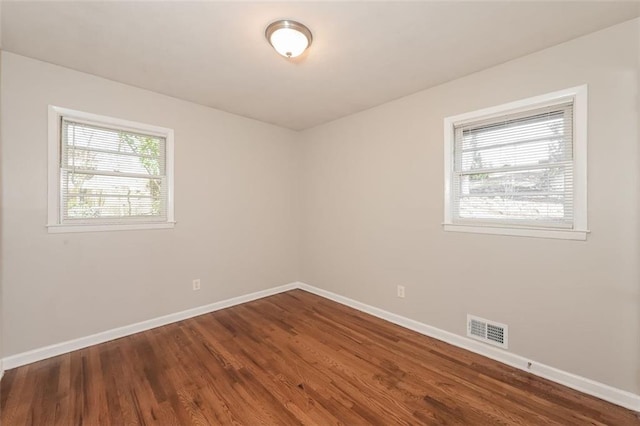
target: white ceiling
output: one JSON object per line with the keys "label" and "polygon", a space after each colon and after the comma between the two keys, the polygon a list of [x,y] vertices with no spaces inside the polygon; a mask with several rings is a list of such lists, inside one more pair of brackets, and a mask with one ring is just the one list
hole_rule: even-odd
{"label": "white ceiling", "polygon": [[[5,50],[293,129],[305,129],[412,93],[638,16],[640,2],[483,2],[363,2],[148,2],[77,1],[73,2],[5,2],[1,6],[1,41]],[[288,18],[304,22],[314,34],[313,44],[304,56],[294,62],[276,55],[264,37],[264,29],[271,21]]]}

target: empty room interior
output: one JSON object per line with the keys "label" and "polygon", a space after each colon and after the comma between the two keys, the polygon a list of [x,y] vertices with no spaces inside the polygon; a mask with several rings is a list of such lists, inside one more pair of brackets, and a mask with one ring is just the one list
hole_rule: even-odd
{"label": "empty room interior", "polygon": [[640,425],[640,1],[594,1],[77,1],[0,1],[0,425],[258,425],[401,424]]}

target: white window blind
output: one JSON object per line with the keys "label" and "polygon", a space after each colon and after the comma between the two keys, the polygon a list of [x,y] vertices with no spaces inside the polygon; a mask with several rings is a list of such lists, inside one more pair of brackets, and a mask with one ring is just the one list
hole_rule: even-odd
{"label": "white window blind", "polygon": [[574,221],[573,101],[560,104],[484,120],[454,125],[454,137],[452,177],[452,219],[454,223],[491,224],[571,229]]}
{"label": "white window blind", "polygon": [[166,138],[158,135],[138,133],[121,129],[104,127],[62,117],[60,148],[60,220],[61,224],[80,223],[115,223],[160,222],[167,221],[167,144]]}

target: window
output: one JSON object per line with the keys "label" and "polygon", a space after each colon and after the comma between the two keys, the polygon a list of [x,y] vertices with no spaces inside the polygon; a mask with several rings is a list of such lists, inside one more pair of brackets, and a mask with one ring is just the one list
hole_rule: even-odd
{"label": "window", "polygon": [[49,106],[49,232],[63,232],[166,228],[173,227],[173,130],[132,122]]}
{"label": "window", "polygon": [[586,122],[587,94],[586,86],[570,89],[445,119],[445,231],[455,231],[570,239],[586,239]]}

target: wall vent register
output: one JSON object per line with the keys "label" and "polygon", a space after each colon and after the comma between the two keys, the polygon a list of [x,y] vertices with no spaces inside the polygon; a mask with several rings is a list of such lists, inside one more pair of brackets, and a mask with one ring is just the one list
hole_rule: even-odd
{"label": "wall vent register", "polygon": [[508,346],[508,325],[503,324],[487,320],[479,317],[468,315],[467,318],[467,333],[468,337],[490,344],[506,349]]}

